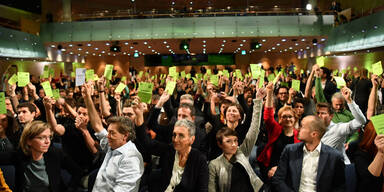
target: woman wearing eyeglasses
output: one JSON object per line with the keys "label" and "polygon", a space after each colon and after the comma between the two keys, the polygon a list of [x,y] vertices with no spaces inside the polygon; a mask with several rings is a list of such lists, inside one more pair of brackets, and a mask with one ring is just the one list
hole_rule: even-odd
{"label": "woman wearing eyeglasses", "polygon": [[53,192],[68,191],[63,184],[61,177],[61,169],[65,169],[68,170],[72,177],[69,186],[74,187],[78,186],[81,176],[81,169],[61,151],[50,146],[53,132],[49,125],[41,121],[33,121],[24,128],[20,141],[20,150],[15,152],[6,152],[0,153],[0,164],[13,164],[16,169],[15,182],[16,192],[46,192],[50,191]]}
{"label": "woman wearing eyeglasses", "polygon": [[297,117],[295,116],[295,112],[293,108],[289,106],[285,106],[281,108],[278,112],[278,123],[274,119],[273,94],[273,84],[270,82],[267,86],[267,94],[265,106],[264,111],[264,120],[266,128],[268,135],[268,141],[266,145],[261,153],[258,158],[259,163],[261,172],[264,179],[266,181],[273,176],[276,169],[282,152],[285,146],[289,144],[300,142],[297,138],[297,130],[294,128]]}

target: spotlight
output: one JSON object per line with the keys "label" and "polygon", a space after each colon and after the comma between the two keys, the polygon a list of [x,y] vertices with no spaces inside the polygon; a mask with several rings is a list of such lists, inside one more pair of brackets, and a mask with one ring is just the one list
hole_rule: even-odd
{"label": "spotlight", "polygon": [[133,56],[135,57],[133,58],[138,58],[139,57],[139,53],[137,52],[135,52]]}
{"label": "spotlight", "polygon": [[306,8],[308,11],[312,10],[312,5],[311,4],[307,4],[306,7]]}

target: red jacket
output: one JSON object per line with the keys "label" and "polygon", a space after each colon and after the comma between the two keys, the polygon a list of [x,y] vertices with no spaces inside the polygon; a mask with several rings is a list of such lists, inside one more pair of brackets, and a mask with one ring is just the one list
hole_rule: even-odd
{"label": "red jacket", "polygon": [[[264,122],[265,122],[268,135],[268,141],[266,145],[261,153],[258,158],[258,161],[264,164],[265,167],[268,167],[270,163],[270,159],[272,154],[273,149],[273,145],[280,135],[283,129],[283,128],[279,123],[274,120],[274,108],[271,108],[265,107],[264,112]],[[297,138],[298,132],[295,128],[294,131],[294,143],[302,142]]]}

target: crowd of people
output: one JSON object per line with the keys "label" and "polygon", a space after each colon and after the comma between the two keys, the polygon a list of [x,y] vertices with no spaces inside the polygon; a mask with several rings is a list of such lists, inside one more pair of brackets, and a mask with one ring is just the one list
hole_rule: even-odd
{"label": "crowd of people", "polygon": [[[75,78],[67,76],[41,78],[31,75],[29,84],[22,88],[8,82],[6,77],[4,85],[6,114],[0,114],[0,165],[13,165],[16,171],[13,191],[25,192],[66,191],[184,191],[346,191],[345,166],[355,165],[357,191],[383,191],[384,135],[378,134],[371,117],[382,114],[384,82],[382,77],[371,73],[369,79],[366,70],[354,70],[341,75],[347,84],[341,87],[336,84],[335,78],[338,74],[325,67],[314,66],[306,73],[279,67],[269,69],[259,78],[253,78],[250,73],[239,74],[228,67],[228,75],[214,68],[210,73],[219,77],[216,82],[203,66],[199,74],[192,70],[188,76],[162,75],[149,76],[146,72],[137,72],[132,68],[126,78],[115,72],[110,80],[104,76],[86,82],[81,86],[75,86]],[[52,89],[59,89],[59,97],[49,97],[40,83],[49,81]],[[149,102],[145,102],[146,96],[139,90],[143,82],[153,84]],[[3,177],[0,170],[0,191],[11,191]],[[71,175],[70,181],[64,182],[61,175],[64,169]],[[292,88],[293,80],[300,80],[299,90]],[[273,79],[266,78],[275,71],[277,76]],[[122,82],[125,86],[120,92],[117,87]],[[176,82],[174,90],[168,85]]]}

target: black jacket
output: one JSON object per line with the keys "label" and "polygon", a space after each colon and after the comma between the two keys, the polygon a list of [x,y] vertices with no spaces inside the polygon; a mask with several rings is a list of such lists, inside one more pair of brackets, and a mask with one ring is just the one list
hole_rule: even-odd
{"label": "black jacket", "polygon": [[[202,153],[196,149],[192,148],[189,154],[184,170],[181,181],[174,190],[176,192],[187,192],[204,191],[208,191],[208,168],[206,159]],[[175,156],[176,151],[174,150],[173,146],[150,139],[146,133],[144,126],[136,127],[136,135],[139,140],[142,141],[145,147],[151,154],[159,156],[162,160],[160,162],[161,169],[161,173],[162,177],[160,181],[161,185],[158,191],[165,191],[169,184],[172,176],[173,164],[174,164]]]}
{"label": "black jacket", "polygon": [[[80,180],[82,175],[80,167],[71,159],[60,150],[55,148],[51,145],[47,153],[44,154],[44,159],[50,187],[50,191],[55,192],[59,192],[68,191],[65,186],[62,179],[61,174],[61,169],[66,169],[71,175],[71,180],[68,186],[73,187],[79,186]],[[13,152],[4,152],[0,153],[0,164],[14,164],[16,171],[15,176],[15,180],[16,192],[22,192],[25,185],[25,179],[24,175],[26,167],[31,160],[30,156],[27,156],[20,150]]]}

